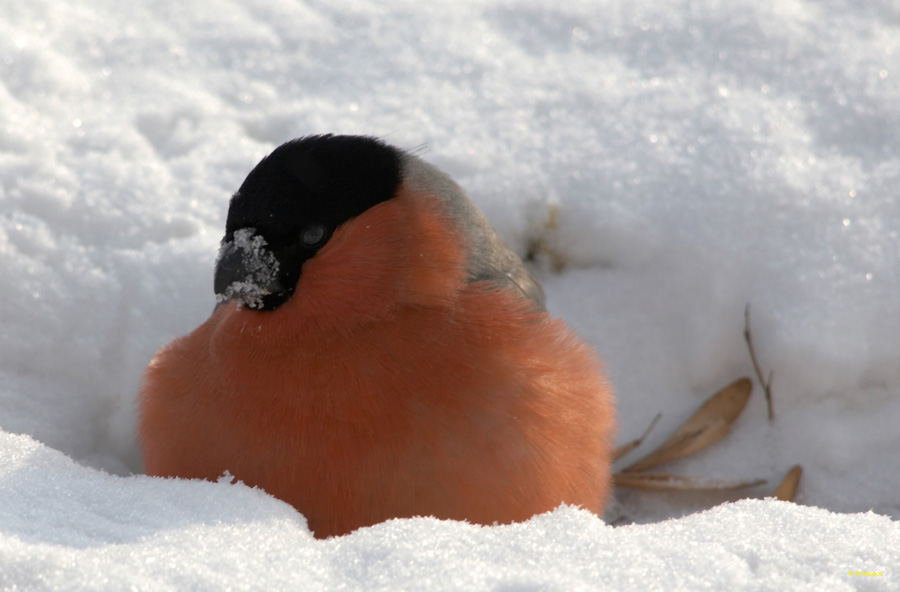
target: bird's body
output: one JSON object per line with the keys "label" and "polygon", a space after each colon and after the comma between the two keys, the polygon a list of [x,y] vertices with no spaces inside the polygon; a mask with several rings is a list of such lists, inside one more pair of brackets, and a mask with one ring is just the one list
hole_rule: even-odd
{"label": "bird's body", "polygon": [[[299,140],[293,149],[275,153],[260,164],[233,199],[216,278],[221,303],[203,326],[163,348],[149,365],[141,395],[141,438],[148,475],[214,479],[226,472],[297,507],[318,537],[343,534],[390,518],[429,515],[484,524],[524,520],[566,502],[601,513],[610,489],[610,459],[614,420],[611,392],[595,353],[562,322],[544,313],[541,288],[450,178],[419,159],[365,138],[325,136]],[[332,196],[374,187],[385,174],[394,181],[335,222],[320,213],[275,207],[276,217],[307,217],[281,234],[316,239],[324,226],[323,240],[302,253],[296,271],[286,261],[298,251],[278,236],[287,222],[276,219],[268,229],[272,204],[322,194],[330,211]],[[340,176],[354,177],[356,161],[367,158],[370,146],[387,162],[351,188],[328,164],[348,153],[338,142],[350,142],[350,157],[339,163]],[[270,203],[260,195],[291,184],[293,178],[301,188]],[[256,262],[277,260],[275,276],[261,273]],[[265,237],[251,248],[238,239],[245,234]],[[249,288],[235,277],[251,277]]]}

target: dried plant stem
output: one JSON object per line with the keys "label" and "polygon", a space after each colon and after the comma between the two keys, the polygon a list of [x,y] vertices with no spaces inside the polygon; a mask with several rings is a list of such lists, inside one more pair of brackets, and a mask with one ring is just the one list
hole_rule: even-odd
{"label": "dried plant stem", "polygon": [[749,317],[750,309],[750,305],[748,302],[745,309],[745,323],[744,336],[747,343],[750,356],[757,377],[764,391],[768,413],[768,417],[770,421],[774,420],[774,415],[771,391],[771,386],[774,372],[770,371],[767,380],[763,378],[763,374],[756,355],[752,340]]}
{"label": "dried plant stem", "polygon": [[613,454],[613,460],[617,460],[632,450],[641,445],[661,417],[662,413],[658,413],[654,418],[643,434],[638,438],[616,448]]}

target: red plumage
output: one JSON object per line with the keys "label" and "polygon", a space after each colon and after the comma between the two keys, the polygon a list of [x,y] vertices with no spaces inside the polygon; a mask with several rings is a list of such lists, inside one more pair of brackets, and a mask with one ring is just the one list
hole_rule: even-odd
{"label": "red plumage", "polygon": [[200,328],[163,348],[148,366],[140,398],[140,436],[148,475],[214,479],[226,472],[297,507],[317,537],[343,534],[390,518],[429,515],[484,524],[520,521],[564,503],[580,505],[600,514],[609,495],[614,412],[611,390],[593,350],[567,327],[511,286],[472,277],[471,229],[447,203],[444,175],[406,154],[396,195],[339,225],[325,245],[304,264],[294,295],[274,310],[254,310],[231,301],[220,306]]}

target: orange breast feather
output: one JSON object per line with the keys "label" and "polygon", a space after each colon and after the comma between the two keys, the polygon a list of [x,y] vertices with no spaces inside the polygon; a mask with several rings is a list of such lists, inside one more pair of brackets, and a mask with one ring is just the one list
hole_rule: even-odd
{"label": "orange breast feather", "polygon": [[566,502],[601,513],[610,491],[610,458],[614,418],[611,391],[594,352],[561,321],[535,311],[519,295],[484,282],[468,283],[459,238],[435,201],[402,187],[398,197],[380,204],[342,226],[316,257],[306,262],[295,295],[277,310],[266,313],[224,304],[196,331],[161,349],[148,368],[141,397],[141,435],[148,475],[214,479],[226,472],[297,507],[317,537],[341,534],[394,517],[428,515],[485,524],[521,521]]}

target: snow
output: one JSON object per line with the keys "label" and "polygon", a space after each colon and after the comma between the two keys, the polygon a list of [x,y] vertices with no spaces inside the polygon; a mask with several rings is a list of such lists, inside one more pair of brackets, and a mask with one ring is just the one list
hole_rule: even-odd
{"label": "snow", "polygon": [[[0,435],[5,504],[0,505],[1,588],[121,590],[126,583],[140,589],[166,589],[443,590],[477,589],[562,591],[599,588],[623,590],[740,589],[841,590],[886,588],[891,568],[900,563],[900,529],[894,520],[875,514],[833,514],[826,510],[773,501],[747,500],[681,519],[649,525],[611,527],[589,512],[565,506],[521,524],[487,527],[430,518],[395,520],[321,542],[311,536],[301,515],[261,491],[230,483],[155,479],[143,476],[115,477],[82,466],[25,436]],[[851,570],[885,575],[848,575]]]}
{"label": "snow", "polygon": [[[367,0],[131,3],[6,0],[0,27],[0,345],[0,589],[185,589],[589,589],[896,590],[900,553],[900,430],[900,273],[900,12],[892,2],[578,0],[554,7],[539,1],[371,2]],[[519,254],[533,252],[551,312],[564,318],[601,351],[617,390],[621,442],[637,437],[658,412],[664,415],[642,450],[656,446],[718,388],[753,371],[741,331],[748,301],[759,362],[774,373],[775,422],[768,422],[759,386],[729,437],[707,451],[664,467],[665,472],[702,477],[769,480],[765,486],[733,493],[645,493],[620,490],[604,521],[567,507],[520,525],[485,528],[426,519],[392,521],[334,540],[312,540],[302,517],[288,506],[242,484],[168,481],[143,477],[135,437],[135,396],[143,369],[159,347],[199,325],[214,307],[212,273],[229,197],[262,156],[292,137],[323,132],[370,134],[416,153],[455,177]],[[770,495],[789,467],[804,466],[797,505],[758,499]]]}
{"label": "snow", "polygon": [[263,296],[271,293],[266,287],[277,281],[277,276],[279,269],[279,264],[272,253],[264,248],[267,243],[263,236],[256,234],[257,230],[253,228],[244,228],[234,232],[233,239],[220,244],[216,266],[221,265],[222,258],[238,251],[242,252],[241,258],[248,274],[250,281],[235,281],[225,287],[222,292],[216,294],[216,299],[219,303],[231,300],[237,300],[239,307],[245,305],[250,308],[263,308]]}

